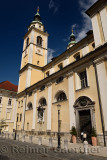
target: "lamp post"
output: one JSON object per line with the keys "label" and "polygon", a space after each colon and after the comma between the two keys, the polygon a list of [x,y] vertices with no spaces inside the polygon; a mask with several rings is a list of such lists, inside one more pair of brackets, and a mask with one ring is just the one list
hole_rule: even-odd
{"label": "lamp post", "polygon": [[57,105],[58,113],[58,147],[56,148],[60,148],[61,144],[60,146],[60,113],[61,105],[59,104]]}
{"label": "lamp post", "polygon": [[17,127],[18,117],[17,115],[16,124],[15,135],[14,140],[16,140],[17,132]]}

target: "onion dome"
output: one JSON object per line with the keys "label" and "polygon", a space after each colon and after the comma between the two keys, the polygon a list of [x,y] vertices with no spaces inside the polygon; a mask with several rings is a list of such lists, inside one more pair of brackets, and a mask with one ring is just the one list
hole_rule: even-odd
{"label": "onion dome", "polygon": [[72,29],[72,34],[70,36],[70,41],[68,45],[70,47],[71,47],[75,44],[76,44],[74,32],[73,34],[73,27]]}
{"label": "onion dome", "polygon": [[39,12],[39,6],[37,9],[37,12],[34,17],[34,21],[32,22],[37,22],[42,24],[41,19]]}

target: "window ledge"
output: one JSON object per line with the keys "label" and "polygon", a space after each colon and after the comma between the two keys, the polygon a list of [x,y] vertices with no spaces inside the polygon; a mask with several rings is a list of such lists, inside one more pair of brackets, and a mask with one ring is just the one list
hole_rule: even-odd
{"label": "window ledge", "polygon": [[77,92],[83,90],[90,88],[90,86],[86,86],[88,87],[82,88],[75,90]]}
{"label": "window ledge", "polygon": [[42,121],[38,120],[37,123],[41,124],[45,122],[44,120],[40,120]]}
{"label": "window ledge", "polygon": [[51,103],[54,104],[65,102],[69,100],[67,98],[66,100],[55,102]]}
{"label": "window ledge", "polygon": [[27,109],[24,111],[28,111],[33,110],[33,108],[31,109]]}

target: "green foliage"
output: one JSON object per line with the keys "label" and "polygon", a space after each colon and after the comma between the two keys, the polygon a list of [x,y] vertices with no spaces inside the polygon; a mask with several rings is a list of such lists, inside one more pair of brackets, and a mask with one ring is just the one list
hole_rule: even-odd
{"label": "green foliage", "polygon": [[72,135],[77,136],[77,132],[75,126],[72,126],[72,128],[70,132]]}
{"label": "green foliage", "polygon": [[93,137],[97,137],[97,135],[96,130],[93,126],[91,136]]}

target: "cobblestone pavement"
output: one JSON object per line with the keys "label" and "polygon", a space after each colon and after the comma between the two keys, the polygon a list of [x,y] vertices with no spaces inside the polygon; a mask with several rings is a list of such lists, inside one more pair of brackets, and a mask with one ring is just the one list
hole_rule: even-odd
{"label": "cobblestone pavement", "polygon": [[39,146],[35,144],[31,144],[24,142],[17,141],[6,139],[4,139],[0,138],[0,160],[107,160],[107,158],[100,157],[88,155],[86,155],[82,153],[75,153],[74,151],[70,151],[67,153],[63,150],[58,151],[57,149],[50,149],[47,147],[43,146]]}

